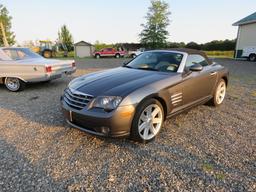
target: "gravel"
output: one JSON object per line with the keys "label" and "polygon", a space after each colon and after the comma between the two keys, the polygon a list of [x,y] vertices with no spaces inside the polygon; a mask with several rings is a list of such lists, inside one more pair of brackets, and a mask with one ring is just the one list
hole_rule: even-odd
{"label": "gravel", "polygon": [[29,85],[25,91],[17,93],[8,92],[4,87],[0,85],[0,112],[1,116],[0,125],[0,191],[135,191],[256,191],[256,74],[256,64],[244,61],[237,61],[226,59],[215,59],[230,69],[231,74],[227,97],[224,104],[218,108],[214,108],[207,106],[200,106],[166,121],[165,125],[160,134],[155,141],[148,144],[139,144],[126,139],[118,139],[98,138],[69,127],[65,122],[62,115],[59,101],[60,96],[70,80],[75,76],[121,65],[124,59],[87,59],[83,61],[77,61],[79,69],[73,77],[68,77],[48,83],[44,83]]}

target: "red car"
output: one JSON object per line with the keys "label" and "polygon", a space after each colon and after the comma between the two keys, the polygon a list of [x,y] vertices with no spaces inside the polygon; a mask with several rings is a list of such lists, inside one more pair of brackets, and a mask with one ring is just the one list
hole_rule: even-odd
{"label": "red car", "polygon": [[118,51],[113,48],[107,48],[103,49],[94,53],[94,57],[98,59],[98,58],[103,57],[113,57],[118,58],[122,57],[127,53],[124,51]]}

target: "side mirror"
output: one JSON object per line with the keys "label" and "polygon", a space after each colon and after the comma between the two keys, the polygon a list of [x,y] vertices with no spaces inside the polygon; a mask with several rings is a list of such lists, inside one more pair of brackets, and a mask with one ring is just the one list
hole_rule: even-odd
{"label": "side mirror", "polygon": [[198,72],[203,70],[203,66],[197,63],[195,64],[188,69],[193,72]]}

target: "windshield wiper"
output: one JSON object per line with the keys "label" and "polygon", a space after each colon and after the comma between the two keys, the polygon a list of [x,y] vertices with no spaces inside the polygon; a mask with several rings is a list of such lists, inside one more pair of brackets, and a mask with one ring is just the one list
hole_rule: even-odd
{"label": "windshield wiper", "polygon": [[133,69],[133,67],[126,65],[125,65],[122,67],[129,68]]}
{"label": "windshield wiper", "polygon": [[141,67],[139,68],[135,68],[137,69],[144,70],[155,71],[159,71],[159,70],[152,68],[145,68]]}

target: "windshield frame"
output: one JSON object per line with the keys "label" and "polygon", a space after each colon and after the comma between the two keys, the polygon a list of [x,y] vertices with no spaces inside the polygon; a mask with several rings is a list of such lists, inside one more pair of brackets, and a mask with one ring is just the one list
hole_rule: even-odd
{"label": "windshield frame", "polygon": [[178,68],[176,72],[174,71],[166,71],[154,70],[154,71],[166,73],[183,73],[185,64],[188,56],[188,53],[179,51],[160,50],[156,50],[152,51],[146,51],[142,53],[138,56],[131,60],[127,63],[122,66],[125,67],[135,69],[141,70],[141,68],[138,68],[130,66],[129,64],[133,63],[132,62],[145,54],[150,53],[167,53],[180,54],[182,55],[182,59],[181,60]]}

